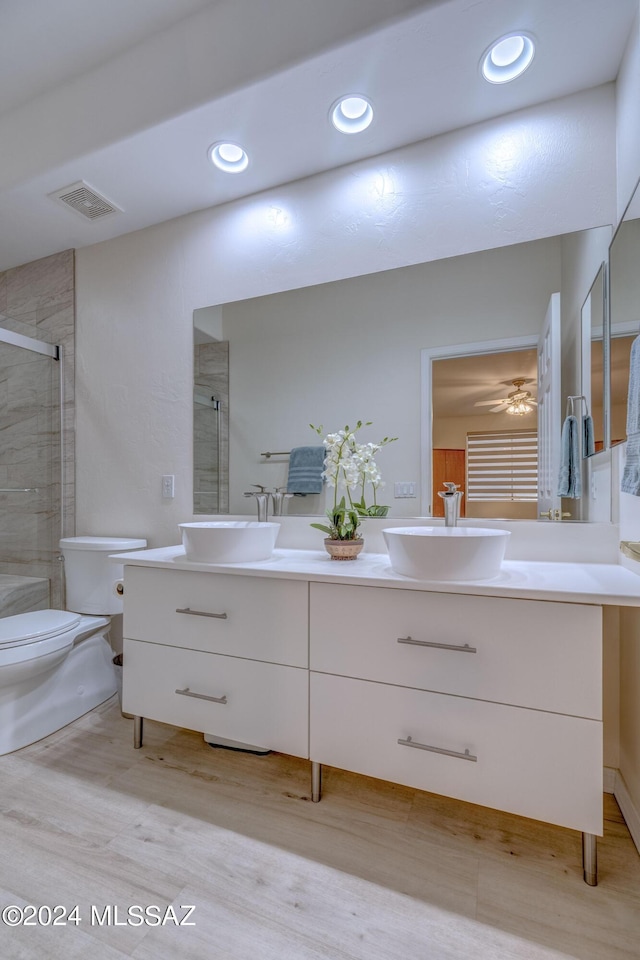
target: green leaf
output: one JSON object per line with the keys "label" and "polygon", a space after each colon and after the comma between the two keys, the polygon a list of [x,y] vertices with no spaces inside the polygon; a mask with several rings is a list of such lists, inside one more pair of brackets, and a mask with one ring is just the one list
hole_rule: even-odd
{"label": "green leaf", "polygon": [[311,523],[310,526],[320,530],[326,533],[329,537],[333,537],[334,531],[326,525],[318,523]]}

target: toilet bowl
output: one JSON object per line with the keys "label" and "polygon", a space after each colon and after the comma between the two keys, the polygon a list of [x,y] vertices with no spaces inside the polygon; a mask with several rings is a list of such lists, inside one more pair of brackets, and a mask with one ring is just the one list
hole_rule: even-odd
{"label": "toilet bowl", "polygon": [[112,616],[122,612],[122,601],[113,588],[115,580],[122,576],[122,567],[109,561],[110,554],[146,548],[146,539],[79,537],[60,540],[60,547],[65,563],[68,611],[40,610],[0,619],[0,755],[11,752],[45,737],[86,713],[115,694],[117,687],[112,651],[108,636]]}

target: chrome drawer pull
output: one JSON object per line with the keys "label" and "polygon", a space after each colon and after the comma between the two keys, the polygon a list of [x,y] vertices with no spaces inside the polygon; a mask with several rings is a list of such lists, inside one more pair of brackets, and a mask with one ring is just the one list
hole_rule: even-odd
{"label": "chrome drawer pull", "polygon": [[400,745],[407,746],[435,753],[474,762],[477,762],[477,756],[471,754],[467,748],[463,753],[420,743],[413,741],[411,735],[405,739],[398,739],[397,742]]}
{"label": "chrome drawer pull", "polygon": [[459,645],[417,640],[414,639],[410,636],[396,639],[398,643],[422,646],[433,648],[443,649],[460,652],[471,653],[476,653],[478,649],[469,645],[470,644]]}
{"label": "chrome drawer pull", "polygon": [[174,690],[176,694],[183,695],[189,697],[223,704],[227,704],[227,696],[217,697],[191,692],[188,687],[182,690],[178,689]]}
{"label": "chrome drawer pull", "polygon": [[227,619],[227,613],[214,613],[192,610],[189,608],[176,608],[176,613],[181,614],[186,614],[196,616],[206,617],[220,619]]}

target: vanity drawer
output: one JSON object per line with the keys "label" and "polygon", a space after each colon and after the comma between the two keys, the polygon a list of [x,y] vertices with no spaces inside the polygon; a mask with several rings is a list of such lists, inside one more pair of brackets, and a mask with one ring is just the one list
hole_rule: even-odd
{"label": "vanity drawer", "polygon": [[[312,673],[310,692],[310,757],[314,761],[593,834],[602,835],[602,726],[600,722],[346,678]],[[474,761],[397,743],[412,738],[412,742],[478,757]]]}
{"label": "vanity drawer", "polygon": [[125,565],[124,635],[130,638],[180,647],[303,667],[308,666],[308,585],[304,582],[197,572],[154,569]]}
{"label": "vanity drawer", "polygon": [[[306,670],[124,639],[123,710],[132,714],[301,757],[308,757],[308,675]],[[176,693],[178,689],[206,697],[227,699],[225,703]]]}
{"label": "vanity drawer", "polygon": [[315,670],[585,717],[602,719],[602,616],[600,607],[578,604],[442,594],[380,588],[312,583],[310,597],[311,668]]}

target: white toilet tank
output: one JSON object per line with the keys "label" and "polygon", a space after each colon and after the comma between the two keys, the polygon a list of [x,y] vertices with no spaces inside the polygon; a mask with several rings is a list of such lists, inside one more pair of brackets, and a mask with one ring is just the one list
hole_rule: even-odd
{"label": "white toilet tank", "polygon": [[73,612],[97,615],[109,615],[122,613],[122,598],[115,593],[115,583],[123,574],[123,566],[109,561],[108,557],[113,554],[142,549],[148,545],[146,539],[92,537],[68,537],[60,540],[59,545],[64,558],[66,585],[66,609]]}

